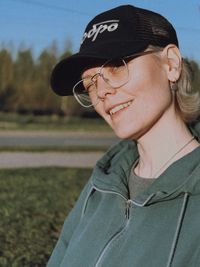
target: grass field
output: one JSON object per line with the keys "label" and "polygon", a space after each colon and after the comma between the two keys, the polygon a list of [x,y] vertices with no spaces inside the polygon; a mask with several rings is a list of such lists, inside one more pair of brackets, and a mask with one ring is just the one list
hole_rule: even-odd
{"label": "grass field", "polygon": [[7,146],[1,147],[0,148],[0,152],[33,152],[31,153],[38,152],[90,152],[95,151],[95,152],[99,151],[102,152],[106,152],[109,148],[111,146],[85,146],[87,145],[81,146],[62,146],[64,147],[58,146],[39,146],[33,145],[35,146],[13,146],[5,147]]}
{"label": "grass field", "polygon": [[21,115],[14,113],[4,113],[0,112],[0,130],[21,130],[26,131],[33,130],[37,130],[68,131],[80,131],[109,132],[111,131],[110,127],[106,124],[104,120],[99,118],[86,118],[74,117],[70,118],[62,116],[62,117],[56,115],[46,116],[23,115]]}
{"label": "grass field", "polygon": [[91,174],[91,170],[87,169],[51,168],[35,168],[33,169],[26,169],[4,170],[0,170],[0,261],[0,267],[44,267],[58,238],[64,219],[73,206],[81,190]]}

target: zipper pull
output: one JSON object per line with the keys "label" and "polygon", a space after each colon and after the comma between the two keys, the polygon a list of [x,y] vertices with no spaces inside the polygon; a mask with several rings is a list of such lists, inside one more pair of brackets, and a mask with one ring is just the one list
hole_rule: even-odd
{"label": "zipper pull", "polygon": [[126,201],[125,214],[126,219],[129,219],[130,214],[131,200],[130,199]]}

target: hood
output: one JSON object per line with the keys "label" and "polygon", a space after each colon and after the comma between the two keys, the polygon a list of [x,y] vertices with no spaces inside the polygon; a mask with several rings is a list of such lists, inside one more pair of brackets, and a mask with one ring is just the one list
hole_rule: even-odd
{"label": "hood", "polygon": [[[149,205],[159,201],[164,201],[186,194],[193,195],[200,194],[200,146],[193,151],[175,162],[163,172],[158,179],[156,179],[148,189],[148,190],[138,196],[134,201],[139,206]],[[109,150],[97,163],[96,167],[94,169],[92,177],[92,182],[95,187],[101,190],[108,191],[112,191],[122,195],[124,198],[128,199],[128,179],[132,165],[139,155],[138,154],[136,142],[129,140],[125,140],[120,142]],[[189,126],[189,128],[197,140],[200,141],[200,122]]]}

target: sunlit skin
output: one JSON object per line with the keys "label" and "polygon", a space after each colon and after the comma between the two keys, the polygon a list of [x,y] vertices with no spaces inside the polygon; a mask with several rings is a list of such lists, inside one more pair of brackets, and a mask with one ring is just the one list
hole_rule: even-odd
{"label": "sunlit skin", "polygon": [[[101,100],[95,107],[96,111],[104,118],[113,129],[118,137],[125,138],[137,139],[147,132],[163,114],[165,111],[173,106],[172,96],[169,89],[169,83],[164,67],[162,69],[160,63],[159,65],[156,58],[155,60],[155,55],[144,55],[146,56],[139,57],[131,61],[128,65],[130,74],[129,82],[125,85],[117,89],[112,88],[104,82],[102,78],[98,76],[97,83],[98,90],[96,93]],[[132,104],[126,108],[119,111],[112,115],[109,114],[110,109],[120,104],[128,102],[132,100]],[[84,72],[83,77],[88,76],[92,76],[99,71],[99,68],[92,68]],[[91,99],[96,101],[96,96],[91,95]]]}
{"label": "sunlit skin", "polygon": [[[95,110],[103,117],[112,128],[118,137],[125,139],[132,139],[137,140],[140,157],[140,161],[137,168],[140,168],[140,175],[147,177],[151,177],[156,169],[168,158],[189,139],[191,138],[191,134],[175,109],[173,94],[170,89],[169,83],[179,78],[181,70],[180,67],[180,57],[177,49],[170,49],[160,52],[159,59],[156,55],[152,54],[139,57],[128,63],[129,71],[129,79],[128,83],[118,89],[114,89],[105,83],[100,76],[97,80],[97,94],[100,99],[99,103],[95,106]],[[111,115],[110,112],[115,106],[129,102],[129,106]],[[199,144],[194,141],[180,154],[174,160],[195,148]],[[99,68],[92,68],[87,70],[83,73],[83,77],[88,76],[92,76],[99,71]],[[96,97],[91,94],[91,100]]]}

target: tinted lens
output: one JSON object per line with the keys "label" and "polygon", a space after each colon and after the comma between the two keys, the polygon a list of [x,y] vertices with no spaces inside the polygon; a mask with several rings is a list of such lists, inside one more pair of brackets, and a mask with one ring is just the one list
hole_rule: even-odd
{"label": "tinted lens", "polygon": [[105,63],[101,70],[101,73],[105,82],[112,86],[113,88],[117,88],[128,82],[129,75],[128,68],[126,62],[122,59],[113,59]]}
{"label": "tinted lens", "polygon": [[[94,83],[91,84],[91,80],[89,81],[90,83],[90,85],[88,85],[88,79],[83,79],[76,84],[73,89],[74,95],[76,99],[82,106],[86,107],[90,107],[96,105],[98,102],[98,98],[96,92],[96,88]],[[87,85],[87,89],[85,89],[86,83]]]}

